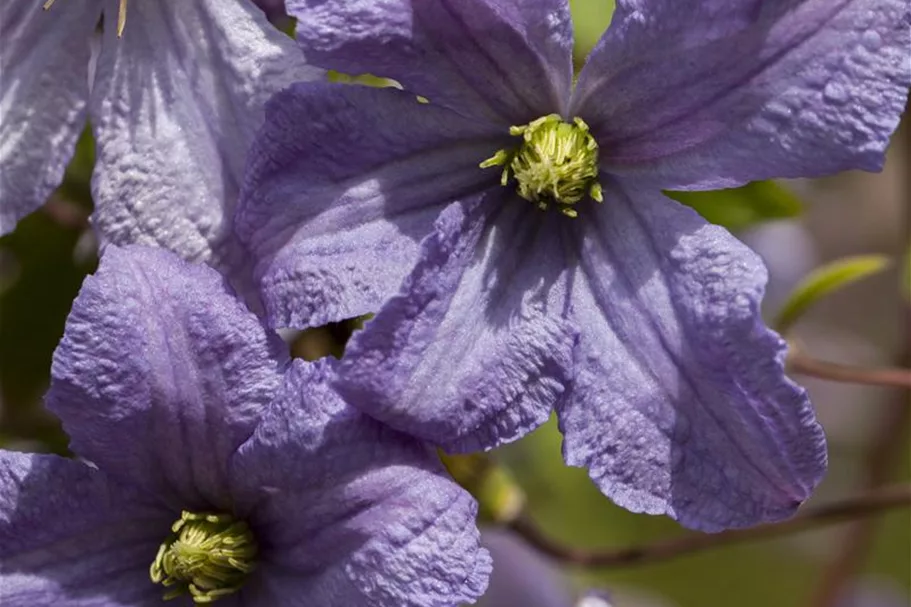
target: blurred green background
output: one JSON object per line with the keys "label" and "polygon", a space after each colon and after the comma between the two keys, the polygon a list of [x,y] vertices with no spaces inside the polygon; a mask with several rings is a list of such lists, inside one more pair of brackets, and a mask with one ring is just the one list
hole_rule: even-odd
{"label": "blurred green background", "polygon": [[[88,184],[93,154],[90,139],[84,136],[64,184],[43,209],[23,220],[15,232],[0,241],[0,445],[65,453],[66,441],[54,419],[40,408],[41,397],[47,385],[52,351],[61,335],[65,318],[85,274],[96,267],[95,243],[87,222],[91,207]],[[849,524],[762,543],[747,544],[663,563],[615,571],[568,571],[579,587],[598,586],[613,589],[619,607],[674,605],[685,607],[825,607],[815,599],[833,561],[849,549],[858,551],[857,579],[845,580],[845,589],[857,582],[898,594],[896,606],[906,604],[911,581],[911,519],[905,509],[875,519],[875,537],[869,550],[851,545]],[[631,514],[613,506],[595,490],[583,470],[565,468],[560,453],[560,437],[553,422],[525,440],[496,452],[496,458],[511,468],[528,495],[531,513],[552,536],[580,546],[624,546],[674,536],[683,532],[672,520]],[[807,206],[806,215],[790,222],[814,243],[817,261],[852,252],[879,252],[898,257],[909,197],[908,178],[902,166],[909,158],[894,150],[885,174],[877,176],[842,176],[823,182],[790,184]],[[891,480],[911,479],[907,418],[899,414],[907,395],[883,389],[809,385],[830,439],[830,473],[814,500],[817,504],[861,491],[869,475],[867,461],[882,443],[890,419],[902,420],[890,440],[896,449],[879,464],[880,475]],[[862,297],[855,287],[825,303],[814,326],[821,338],[808,331],[802,338],[819,344],[823,355],[833,335],[840,336],[833,353],[858,351],[866,361],[894,362],[907,345],[904,333],[893,329],[902,323],[896,276],[888,273],[869,282]],[[714,221],[744,234],[760,223],[800,214],[799,198],[773,184],[761,184],[740,190],[678,197]],[[578,0],[572,3],[577,35],[577,66],[609,23],[612,4],[603,0]],[[340,332],[337,327],[311,333],[297,346],[312,355],[329,349]],[[850,212],[859,205],[871,205],[866,212],[898,218],[872,227],[856,220],[866,213]],[[804,272],[794,255],[778,265],[771,263],[773,287],[779,272],[784,275]],[[879,195],[859,200],[852,193],[879,191]],[[871,603],[846,602],[838,606],[879,607]],[[910,140],[907,129],[895,139]]]}

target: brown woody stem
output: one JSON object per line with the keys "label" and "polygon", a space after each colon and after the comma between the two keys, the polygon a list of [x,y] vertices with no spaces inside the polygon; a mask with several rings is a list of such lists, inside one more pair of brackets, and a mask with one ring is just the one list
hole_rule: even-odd
{"label": "brown woody stem", "polygon": [[795,373],[843,383],[853,383],[904,388],[911,388],[911,369],[893,368],[869,368],[857,367],[818,360],[808,356],[798,349],[794,349],[788,357],[788,369]]}
{"label": "brown woody stem", "polygon": [[716,534],[688,534],[681,537],[649,544],[624,548],[598,549],[586,549],[564,545],[543,533],[525,513],[506,525],[537,550],[559,561],[572,565],[589,568],[616,568],[650,564],[749,541],[758,541],[832,524],[876,515],[890,509],[911,506],[911,484],[900,484],[874,490],[864,494],[812,509],[784,522],[742,530],[729,531]]}

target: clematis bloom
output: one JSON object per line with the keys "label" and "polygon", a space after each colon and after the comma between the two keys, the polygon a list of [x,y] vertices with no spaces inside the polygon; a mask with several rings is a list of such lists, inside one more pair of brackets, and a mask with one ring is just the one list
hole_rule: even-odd
{"label": "clematis bloom", "polygon": [[475,525],[476,502],[447,476],[435,453],[420,442],[392,430],[345,404],[331,387],[334,364],[288,361],[257,319],[236,300],[214,269],[184,263],[168,252],[140,247],[108,248],[95,275],[87,279],[69,317],[63,340],[55,354],[47,405],[61,418],[75,454],[92,463],[49,455],[0,451],[0,603],[7,605],[188,605],[216,600],[219,605],[275,605],[456,607],[479,597],[486,585],[491,563]]}
{"label": "clematis bloom", "polygon": [[251,0],[133,0],[128,3],[118,0],[58,0],[44,4],[39,0],[1,0],[0,5],[0,169],[0,234],[10,232],[20,218],[39,207],[60,183],[78,137],[88,119],[96,140],[96,161],[92,184],[95,207],[92,222],[103,242],[153,244],[170,249],[186,259],[207,262],[243,277],[244,254],[233,235],[232,222],[247,150],[263,118],[263,105],[270,95],[292,82],[322,77],[322,71],[308,66],[290,38],[275,29]]}
{"label": "clematis bloom", "polygon": [[303,83],[275,96],[251,154],[235,225],[256,258],[256,279],[273,326],[306,326],[377,311],[350,344],[340,369],[342,394],[378,420],[455,452],[486,449],[520,438],[557,413],[567,464],[585,467],[598,487],[618,504],[636,512],[668,514],[690,527],[712,531],[783,519],[811,494],[827,466],[824,438],[804,390],[784,375],[784,341],[764,325],[758,309],[768,275],[759,258],[730,234],[663,195],[662,189],[716,189],[774,177],[818,176],[851,168],[877,170],[905,102],[909,84],[909,6],[905,0],[619,0],[612,21],[574,83],[571,22],[567,0],[388,0],[287,0],[304,53],[314,64],[352,74],[369,73],[396,79],[404,90]]}

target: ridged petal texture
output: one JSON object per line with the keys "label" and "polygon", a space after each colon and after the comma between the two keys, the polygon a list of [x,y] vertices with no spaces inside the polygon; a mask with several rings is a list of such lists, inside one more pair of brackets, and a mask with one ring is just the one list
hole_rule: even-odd
{"label": "ridged petal texture", "polygon": [[396,79],[408,90],[428,98],[431,102],[477,118],[497,118],[525,123],[543,114],[565,110],[573,74],[571,58],[573,36],[568,3],[563,0],[525,0],[521,2],[492,0],[291,0],[286,3],[289,14],[298,19],[297,38],[304,52],[317,65],[353,74],[370,73]]}
{"label": "ridged petal texture", "polygon": [[187,260],[206,261],[240,281],[246,280],[245,253],[233,236],[233,219],[248,149],[263,120],[264,103],[275,92],[296,81],[320,79],[323,71],[308,67],[293,41],[272,26],[259,8],[250,1],[194,0],[177,2],[130,2],[124,35],[118,39],[113,23],[118,3],[109,1],[105,27],[89,111],[98,146],[93,188],[95,207],[93,222],[103,241],[121,245],[135,243],[163,246]]}
{"label": "ridged petal texture", "polygon": [[[256,180],[239,216],[247,219],[268,299],[276,321],[328,318],[346,311],[377,313],[353,339],[341,367],[337,388],[356,406],[393,427],[452,451],[489,449],[530,432],[555,409],[565,434],[564,455],[569,464],[585,466],[604,493],[631,510],[667,514],[692,527],[713,531],[787,518],[808,497],[826,469],[825,440],[805,395],[782,371],[786,344],[763,324],[759,311],[767,274],[756,256],[729,234],[661,195],[663,188],[701,189],[733,186],[753,179],[819,175],[850,168],[877,169],[903,107],[909,84],[909,6],[898,0],[620,0],[611,26],[590,57],[565,108],[569,91],[563,2],[505,0],[352,2],[291,0],[288,8],[303,20],[298,42],[323,67],[397,78],[406,91],[397,102],[384,93],[337,92],[277,97],[271,110],[291,136],[257,141]],[[562,109],[587,121],[598,143],[605,202],[582,201],[576,219],[543,212],[496,184],[500,171],[468,188],[453,187],[451,176],[469,175],[488,155],[476,153],[473,128],[493,125],[491,152],[518,144],[495,145],[509,127]],[[266,215],[293,191],[318,201],[281,227],[291,238],[268,240]],[[339,278],[330,263],[341,262],[349,286],[330,287],[329,313],[320,317],[319,286]],[[310,172],[293,161],[294,152],[317,149],[332,161]],[[334,260],[330,242],[301,246],[314,226],[317,235],[340,231]],[[373,234],[352,218],[360,210],[370,217]],[[316,171],[331,175],[325,187],[312,188]],[[408,93],[428,96],[430,105],[409,103]],[[308,108],[322,118],[300,126]],[[378,252],[390,250],[388,266]]]}
{"label": "ridged petal texture", "polygon": [[185,262],[162,249],[110,246],[78,296],[54,361],[49,407],[61,416],[75,454],[92,462],[0,451],[0,596],[14,604],[95,606],[158,605],[165,588],[152,584],[148,568],[182,510],[228,514],[248,524],[258,546],[257,566],[237,592],[219,603],[234,606],[321,605],[329,607],[445,607],[473,601],[484,592],[491,567],[489,554],[480,546],[476,501],[449,477],[433,450],[426,444],[383,425],[345,403],[334,390],[335,363],[287,361],[286,346],[246,310],[214,269]]}
{"label": "ridged petal texture", "polygon": [[16,0],[3,0],[0,4],[0,235],[11,232],[20,218],[37,209],[60,183],[78,137],[84,126],[89,92],[89,63],[93,33],[101,13],[97,0],[61,0],[49,11],[42,10],[41,3]]}
{"label": "ridged petal texture", "polygon": [[904,109],[911,80],[911,7],[906,0],[743,0],[734,1],[652,0],[645,2],[619,2],[610,27],[588,59],[574,94],[573,111],[589,122],[601,145],[603,169],[668,189],[709,189],[736,186],[752,180],[786,177],[812,177],[849,169],[879,170],[883,165],[884,151]]}

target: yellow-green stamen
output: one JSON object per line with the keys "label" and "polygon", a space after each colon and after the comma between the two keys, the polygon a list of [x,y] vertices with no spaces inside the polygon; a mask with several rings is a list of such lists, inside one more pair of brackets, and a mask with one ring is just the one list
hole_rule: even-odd
{"label": "yellow-green stamen", "polygon": [[570,217],[576,217],[578,213],[573,207],[587,196],[599,202],[603,201],[601,185],[597,182],[598,168],[598,145],[585,122],[576,116],[571,123],[566,122],[556,113],[536,119],[527,125],[510,127],[510,135],[523,137],[523,142],[516,148],[499,150],[490,158],[479,164],[481,168],[503,166],[501,184],[506,186],[512,177],[516,180],[518,194],[544,210],[552,203],[564,214]]}
{"label": "yellow-green stamen", "polygon": [[[119,0],[119,6],[117,24],[117,36],[122,37],[125,26],[128,0]],[[48,10],[52,7],[56,0],[46,0],[43,5],[43,10]]]}
{"label": "yellow-green stamen", "polygon": [[189,593],[195,604],[205,604],[237,591],[256,564],[257,546],[251,530],[246,523],[226,514],[198,513],[183,511],[180,518],[172,526],[172,534],[160,547],[150,570],[151,580],[168,588],[163,597],[166,601]]}

